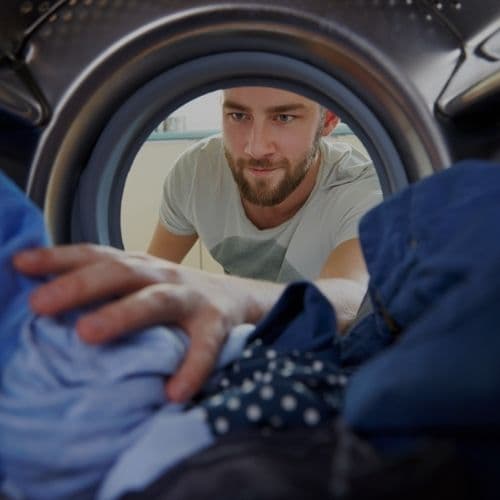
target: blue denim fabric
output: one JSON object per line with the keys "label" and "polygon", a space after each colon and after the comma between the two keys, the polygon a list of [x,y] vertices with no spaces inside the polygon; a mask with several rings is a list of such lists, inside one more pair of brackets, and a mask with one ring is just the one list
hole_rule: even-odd
{"label": "blue denim fabric", "polygon": [[392,433],[453,432],[460,430],[487,431],[500,430],[500,245],[500,166],[483,162],[468,160],[416,184],[391,198],[367,214],[361,222],[360,237],[370,275],[369,288],[380,328],[373,328],[371,335],[380,335],[380,330],[398,339],[394,344],[369,360],[353,375],[346,390],[344,416],[353,429],[374,434]]}

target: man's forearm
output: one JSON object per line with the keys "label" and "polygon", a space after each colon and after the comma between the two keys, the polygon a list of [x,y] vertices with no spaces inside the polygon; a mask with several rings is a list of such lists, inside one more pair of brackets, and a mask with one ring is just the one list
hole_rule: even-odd
{"label": "man's forearm", "polygon": [[268,281],[224,275],[213,275],[217,281],[222,293],[233,300],[238,302],[238,308],[242,313],[243,322],[255,324],[266,315],[278,300],[287,285]]}
{"label": "man's forearm", "polygon": [[[239,301],[245,322],[256,323],[269,312],[284,291],[286,284],[277,283],[230,276],[220,276],[220,285],[228,295]],[[335,309],[338,323],[339,330],[343,331],[353,322],[367,288],[352,280],[337,278],[318,279],[314,283],[327,298]]]}
{"label": "man's forearm", "polygon": [[344,332],[356,317],[358,311],[367,289],[367,287],[353,280],[338,278],[328,278],[318,280],[314,283],[328,299],[334,308],[336,313],[338,327],[340,332]]}

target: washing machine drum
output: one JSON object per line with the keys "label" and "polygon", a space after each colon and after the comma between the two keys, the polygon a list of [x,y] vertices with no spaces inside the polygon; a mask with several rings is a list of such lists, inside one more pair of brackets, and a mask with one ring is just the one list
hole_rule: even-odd
{"label": "washing machine drum", "polygon": [[445,0],[354,0],[266,1],[168,0],[4,0],[0,8],[0,158],[2,167],[44,209],[55,243],[83,240],[122,246],[120,215],[125,182],[136,153],[160,120],[191,99],[213,90],[237,86],[272,86],[300,93],[335,111],[363,142],[375,165],[385,195],[466,157],[498,159],[500,145],[500,5],[498,0]]}

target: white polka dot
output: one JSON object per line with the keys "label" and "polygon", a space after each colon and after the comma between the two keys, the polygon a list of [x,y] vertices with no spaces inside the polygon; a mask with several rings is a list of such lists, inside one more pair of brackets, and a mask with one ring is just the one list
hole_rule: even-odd
{"label": "white polka dot", "polygon": [[305,391],[306,387],[300,382],[295,382],[292,386],[292,387],[295,391],[299,393],[303,393]]}
{"label": "white polka dot", "polygon": [[297,401],[295,397],[291,395],[285,395],[281,400],[281,404],[282,408],[286,411],[292,411],[296,409],[297,405]]}
{"label": "white polka dot", "polygon": [[312,367],[314,371],[318,372],[322,371],[324,367],[323,362],[319,361],[321,360],[317,360],[313,363]]}
{"label": "white polka dot", "polygon": [[239,373],[240,371],[240,365],[237,363],[236,362],[233,366],[233,373]]}
{"label": "white polka dot", "polygon": [[286,360],[284,364],[284,369],[289,370],[294,370],[296,366],[292,361],[288,360]]}
{"label": "white polka dot", "polygon": [[303,418],[304,416],[304,422],[308,425],[313,426],[318,424],[320,420],[320,415],[318,411],[314,408],[307,408],[304,413]]}
{"label": "white polka dot", "polygon": [[283,421],[281,417],[277,415],[273,415],[270,419],[270,423],[274,428],[278,428],[283,426]]}
{"label": "white polka dot", "polygon": [[243,359],[244,358],[248,358],[252,357],[253,351],[249,349],[245,349],[242,354]]}
{"label": "white polka dot", "polygon": [[344,385],[347,383],[347,377],[344,375],[339,375],[338,380],[339,384],[343,386]]}
{"label": "white polka dot", "polygon": [[222,378],[220,382],[220,386],[224,388],[225,388],[229,387],[230,383],[228,379],[226,378]]}
{"label": "white polka dot", "polygon": [[261,398],[265,400],[269,400],[273,398],[274,396],[274,390],[271,386],[267,385],[261,388],[259,392]]}
{"label": "white polka dot", "polygon": [[259,420],[262,416],[262,412],[261,408],[257,405],[256,404],[252,404],[247,407],[246,414],[247,417],[249,421],[255,422]]}
{"label": "white polka dot", "polygon": [[226,433],[229,429],[229,423],[227,419],[223,417],[217,417],[215,421],[214,422],[214,426],[217,432],[217,433],[222,434]]}
{"label": "white polka dot", "polygon": [[273,378],[273,375],[269,372],[265,372],[262,377],[262,382],[267,383],[268,383],[272,382]]}
{"label": "white polka dot", "polygon": [[239,409],[241,405],[239,398],[234,397],[230,397],[232,398],[229,398],[226,404],[228,409],[235,411]]}
{"label": "white polka dot", "polygon": [[272,349],[266,351],[266,355],[267,359],[275,359],[277,355],[276,351]]}
{"label": "white polka dot", "polygon": [[284,368],[279,372],[281,376],[286,377],[286,378],[292,376],[294,372],[291,370]]}
{"label": "white polka dot", "polygon": [[257,338],[253,343],[254,345],[258,346],[262,345],[262,340],[261,338]]}
{"label": "white polka dot", "polygon": [[328,375],[326,379],[329,385],[334,385],[338,383],[338,377],[335,375],[332,374]]}
{"label": "white polka dot", "polygon": [[263,375],[261,371],[258,370],[253,373],[253,379],[256,381],[261,381]]}
{"label": "white polka dot", "polygon": [[255,388],[255,384],[249,379],[245,379],[242,384],[241,386],[241,390],[245,393],[249,393],[253,391]]}
{"label": "white polka dot", "polygon": [[219,405],[223,403],[224,398],[220,395],[218,394],[212,397],[211,397],[209,401],[210,405],[214,407]]}
{"label": "white polka dot", "polygon": [[272,371],[272,370],[276,370],[277,366],[277,362],[273,360],[268,363],[268,369]]}

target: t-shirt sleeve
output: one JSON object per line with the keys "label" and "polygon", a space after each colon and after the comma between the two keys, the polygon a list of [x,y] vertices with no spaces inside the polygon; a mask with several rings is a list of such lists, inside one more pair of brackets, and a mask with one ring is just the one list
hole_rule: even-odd
{"label": "t-shirt sleeve", "polygon": [[341,214],[338,227],[333,235],[333,249],[341,243],[350,239],[358,238],[359,234],[359,223],[364,214],[383,200],[383,196],[378,178],[374,169],[372,167],[365,176],[350,185],[342,194],[337,208]]}
{"label": "t-shirt sleeve", "polygon": [[172,233],[180,235],[187,235],[196,234],[197,231],[193,224],[192,209],[192,200],[193,192],[196,181],[194,164],[195,160],[189,152],[185,152],[180,157],[168,173],[164,181],[162,198],[160,206],[159,216],[160,222],[164,225],[166,229]]}

